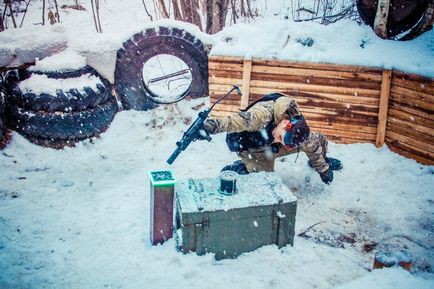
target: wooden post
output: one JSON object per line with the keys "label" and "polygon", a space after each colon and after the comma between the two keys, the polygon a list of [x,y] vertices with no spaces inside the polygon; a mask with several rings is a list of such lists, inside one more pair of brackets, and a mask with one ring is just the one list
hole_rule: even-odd
{"label": "wooden post", "polygon": [[247,107],[249,103],[250,85],[251,74],[252,64],[252,60],[250,59],[244,59],[243,64],[243,70],[242,91],[242,95],[240,104],[240,108],[243,109]]}
{"label": "wooden post", "polygon": [[171,171],[155,171],[149,172],[150,182],[150,237],[152,245],[160,244],[171,238],[173,233],[173,210],[174,190],[176,181]]}
{"label": "wooden post", "polygon": [[389,99],[391,82],[392,70],[383,70],[382,77],[381,89],[380,102],[377,131],[376,140],[376,147],[379,148],[384,144],[385,138],[387,121],[388,111]]}

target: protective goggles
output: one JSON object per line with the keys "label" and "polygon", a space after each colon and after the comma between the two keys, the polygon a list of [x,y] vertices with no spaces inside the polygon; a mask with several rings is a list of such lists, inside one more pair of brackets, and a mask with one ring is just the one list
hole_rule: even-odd
{"label": "protective goggles", "polygon": [[285,130],[284,141],[285,145],[295,148],[296,146],[293,141],[294,137],[294,127],[300,120],[301,119],[297,118],[292,117],[286,126]]}

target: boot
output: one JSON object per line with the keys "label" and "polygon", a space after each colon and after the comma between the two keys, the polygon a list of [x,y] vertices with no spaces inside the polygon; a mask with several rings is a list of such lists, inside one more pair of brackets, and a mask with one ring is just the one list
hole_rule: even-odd
{"label": "boot", "polygon": [[240,160],[236,161],[231,165],[228,165],[224,167],[223,168],[221,171],[232,171],[236,172],[240,175],[244,175],[249,174],[245,164]]}
{"label": "boot", "polygon": [[[341,161],[337,159],[328,157],[325,157],[325,160],[326,162],[329,166],[331,170],[338,171],[342,169],[343,167],[343,165]],[[313,168],[313,165],[311,161],[309,159],[308,162],[308,166],[312,168]]]}

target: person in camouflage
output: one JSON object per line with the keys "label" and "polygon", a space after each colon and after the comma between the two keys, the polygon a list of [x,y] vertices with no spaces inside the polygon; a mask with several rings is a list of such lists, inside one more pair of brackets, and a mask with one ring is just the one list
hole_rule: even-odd
{"label": "person in camouflage", "polygon": [[236,152],[241,159],[232,165],[226,166],[222,170],[232,170],[242,174],[263,171],[274,171],[274,163],[276,158],[302,151],[309,157],[308,166],[315,168],[324,183],[329,184],[333,181],[333,170],[342,170],[342,164],[339,160],[326,157],[328,142],[325,136],[316,132],[311,132],[295,100],[283,94],[273,93],[263,97],[238,113],[219,118],[208,118],[204,123],[203,129],[208,133],[212,134],[228,132],[226,140],[230,150]]}

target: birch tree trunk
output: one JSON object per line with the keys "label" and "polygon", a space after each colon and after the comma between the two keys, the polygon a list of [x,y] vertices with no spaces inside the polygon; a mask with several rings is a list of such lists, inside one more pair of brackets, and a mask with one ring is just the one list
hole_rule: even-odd
{"label": "birch tree trunk", "polygon": [[389,14],[390,0],[379,0],[378,3],[377,10],[374,22],[374,33],[381,38],[386,39],[388,38],[387,25],[388,16]]}

